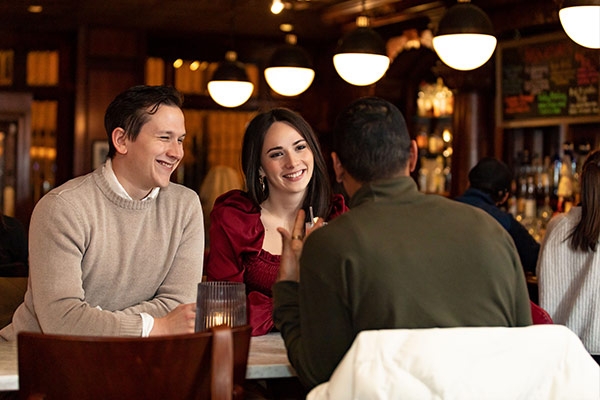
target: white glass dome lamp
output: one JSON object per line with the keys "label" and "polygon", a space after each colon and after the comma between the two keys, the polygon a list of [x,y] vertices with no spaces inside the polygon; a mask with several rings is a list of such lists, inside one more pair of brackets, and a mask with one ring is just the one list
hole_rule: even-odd
{"label": "white glass dome lamp", "polygon": [[276,49],[271,58],[267,67],[264,72],[265,78],[269,86],[277,93],[284,96],[296,96],[307,90],[313,82],[315,72],[312,68],[309,56],[305,50],[296,45],[297,40],[296,36],[289,33],[286,37],[286,44]]}
{"label": "white glass dome lamp", "polygon": [[249,80],[243,64],[237,61],[237,53],[229,50],[226,54],[226,60],[219,64],[207,86],[209,94],[212,99],[221,106],[231,108],[237,107],[245,103],[250,97],[254,89],[253,83]]}
{"label": "white glass dome lamp", "polygon": [[582,46],[595,49],[600,48],[600,0],[565,0],[562,5],[559,11],[559,18],[562,26],[566,33],[573,41]]}
{"label": "white glass dome lamp", "polygon": [[387,55],[385,43],[379,34],[372,29],[368,27],[369,23],[368,17],[364,16],[359,16],[356,21],[357,28],[344,36],[340,41],[333,59],[334,66],[337,72],[344,80],[353,85],[362,86],[373,84],[383,77],[390,64],[390,60]]}
{"label": "white glass dome lamp", "polygon": [[437,32],[433,39],[433,45],[434,49],[442,61],[452,68],[465,71],[478,68],[487,62],[491,57],[496,47],[497,41],[493,33],[492,23],[486,13],[478,7],[472,4],[467,0],[459,2],[459,3],[451,7],[442,18],[439,23]]}

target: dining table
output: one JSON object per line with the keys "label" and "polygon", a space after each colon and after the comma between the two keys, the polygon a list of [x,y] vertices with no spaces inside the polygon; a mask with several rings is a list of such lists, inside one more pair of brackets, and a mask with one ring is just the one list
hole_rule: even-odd
{"label": "dining table", "polygon": [[[284,342],[279,332],[272,332],[265,335],[251,338],[246,374],[246,379],[251,380],[285,378],[294,377],[296,374],[288,359]],[[11,342],[0,342],[0,391],[18,391],[19,387],[18,365],[17,342],[12,340]]]}

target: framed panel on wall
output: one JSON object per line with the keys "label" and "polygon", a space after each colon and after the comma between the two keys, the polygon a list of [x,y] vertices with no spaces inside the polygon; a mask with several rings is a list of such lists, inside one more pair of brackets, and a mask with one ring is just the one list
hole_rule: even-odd
{"label": "framed panel on wall", "polygon": [[574,123],[600,120],[600,59],[598,50],[586,48],[576,44],[563,33],[558,33],[500,43],[498,47],[496,68],[497,100],[497,126],[509,127],[529,126],[534,124],[538,126],[565,123]]}

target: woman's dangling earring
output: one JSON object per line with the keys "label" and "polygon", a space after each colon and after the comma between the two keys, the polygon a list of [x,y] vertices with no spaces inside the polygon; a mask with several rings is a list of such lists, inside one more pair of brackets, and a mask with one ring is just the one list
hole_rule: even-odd
{"label": "woman's dangling earring", "polygon": [[265,185],[264,176],[259,176],[259,181],[261,188],[262,192],[264,193],[266,188]]}

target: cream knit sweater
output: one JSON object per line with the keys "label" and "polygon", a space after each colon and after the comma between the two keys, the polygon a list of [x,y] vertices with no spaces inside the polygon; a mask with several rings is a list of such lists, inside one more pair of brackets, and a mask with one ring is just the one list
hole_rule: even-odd
{"label": "cream knit sweater", "polygon": [[589,352],[593,354],[600,354],[600,251],[592,252],[574,251],[570,246],[570,240],[569,236],[581,217],[581,207],[574,207],[566,214],[560,214],[553,218],[549,224],[541,248],[537,266],[540,306],[548,311],[556,324],[564,324],[578,335]]}
{"label": "cream knit sweater", "polygon": [[13,341],[20,330],[62,334],[112,336],[142,336],[142,323],[140,313],[145,312],[154,317],[162,317],[179,304],[195,302],[197,286],[202,276],[204,245],[203,214],[198,196],[194,191],[173,183],[161,190],[156,198],[140,201],[124,199],[112,191],[100,168],[92,173],[76,178],[53,190],[38,202],[32,215],[30,226],[30,276],[24,301],[14,314],[12,323],[0,332],[0,337]]}

